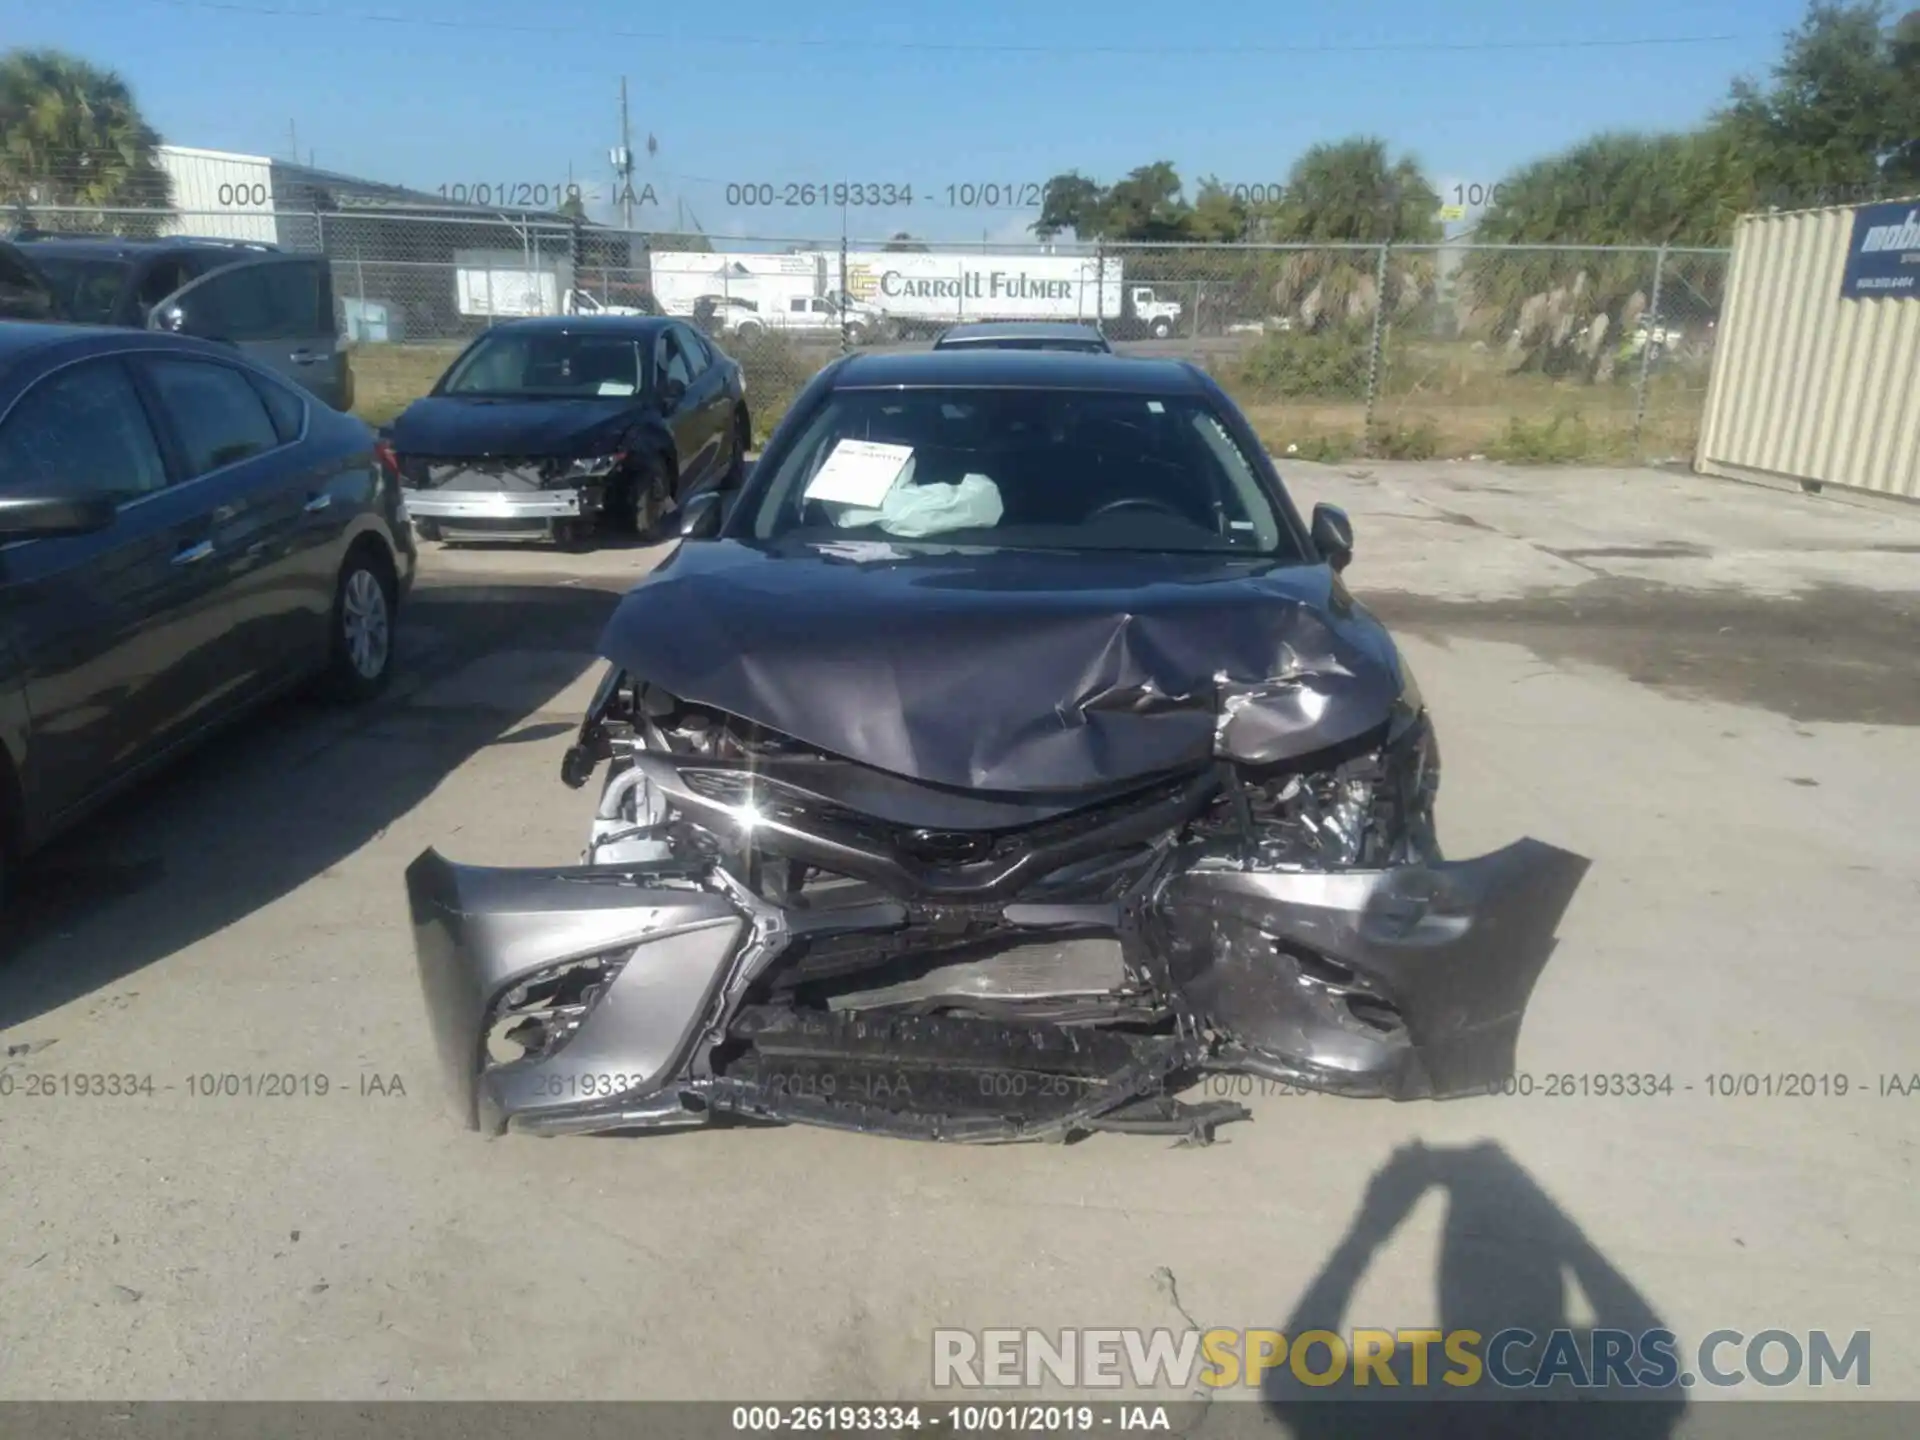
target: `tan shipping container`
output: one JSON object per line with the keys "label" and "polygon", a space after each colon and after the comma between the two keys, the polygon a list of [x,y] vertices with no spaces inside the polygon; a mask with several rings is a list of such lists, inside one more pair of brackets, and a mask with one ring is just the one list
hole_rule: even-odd
{"label": "tan shipping container", "polygon": [[[1860,298],[1842,298],[1858,210],[1875,211],[1870,221],[1885,219],[1892,205],[1904,206],[1895,219],[1920,225],[1920,199],[1747,217],[1738,223],[1695,468],[1700,473],[1755,480],[1841,486],[1920,499],[1920,274],[1905,290]],[[1879,246],[1913,267],[1920,247]]]}

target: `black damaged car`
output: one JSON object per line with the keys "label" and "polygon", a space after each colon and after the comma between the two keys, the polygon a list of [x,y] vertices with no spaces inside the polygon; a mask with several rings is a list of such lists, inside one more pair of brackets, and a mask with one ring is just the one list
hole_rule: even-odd
{"label": "black damaged car", "polygon": [[622,600],[600,643],[609,666],[563,771],[569,785],[605,773],[582,865],[542,869],[473,868],[426,851],[406,874],[425,1000],[460,1116],[472,1127],[550,1134],[696,1124],[730,1113],[928,1139],[1000,1141],[1124,1129],[1204,1137],[1241,1107],[1177,1098],[1204,1071],[1234,1071],[1352,1096],[1443,1097],[1494,1087],[1511,1074],[1522,1013],[1587,861],[1532,839],[1468,861],[1443,859],[1434,823],[1440,754],[1421,691],[1387,632],[1342,583],[1354,540],[1344,514],[1324,505],[1304,524],[1247,422],[1206,374],[1186,364],[1036,352],[849,356],[804,391],[740,492],[702,496],[682,517],[686,543]]}
{"label": "black damaged car", "polygon": [[633,536],[652,536],[666,516],[700,490],[738,481],[753,440],[740,365],[685,323],[659,317],[602,315],[508,321],[487,330],[458,357],[428,395],[408,406],[384,438],[383,458],[399,479],[413,525],[423,540],[549,538],[569,547],[585,544],[602,528]]}

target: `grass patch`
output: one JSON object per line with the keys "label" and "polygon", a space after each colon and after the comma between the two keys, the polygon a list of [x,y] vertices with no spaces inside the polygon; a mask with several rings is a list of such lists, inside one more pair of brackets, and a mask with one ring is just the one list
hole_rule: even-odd
{"label": "grass patch", "polygon": [[392,344],[359,345],[348,348],[348,358],[354,377],[354,404],[351,412],[373,426],[391,423],[411,402],[427,393],[465,346],[460,343],[428,345]]}
{"label": "grass patch", "polygon": [[[1704,370],[1675,365],[1652,372],[1638,444],[1633,436],[1636,399],[1631,370],[1609,383],[1586,384],[1510,370],[1506,357],[1459,342],[1418,342],[1392,348],[1373,418],[1373,446],[1366,446],[1365,366],[1354,376],[1352,336],[1338,331],[1328,338],[1290,333],[1263,338],[1242,360],[1219,368],[1217,375],[1274,456],[1336,463],[1368,454],[1408,460],[1480,456],[1534,464],[1630,461],[1637,457],[1690,456],[1696,445],[1706,383]],[[460,343],[359,345],[348,351],[355,377],[355,413],[374,425],[389,423],[413,400],[426,393],[464,346]],[[775,334],[724,343],[746,372],[755,443],[763,445],[807,381],[838,354],[837,346],[808,345]],[[1276,394],[1280,386],[1328,393]]]}
{"label": "grass patch", "polygon": [[1435,458],[1440,450],[1439,432],[1435,420],[1423,418],[1410,425],[1392,421],[1377,427],[1372,451],[1383,458],[1406,460],[1423,460]]}
{"label": "grass patch", "polygon": [[1511,417],[1504,431],[1491,442],[1486,453],[1493,459],[1522,464],[1560,464],[1619,457],[1623,446],[1631,439],[1631,430],[1596,430],[1583,415],[1570,409],[1545,418]]}
{"label": "grass patch", "polygon": [[1282,432],[1276,436],[1262,435],[1262,443],[1271,455],[1279,459],[1332,464],[1351,459],[1363,453],[1364,447],[1359,433],[1339,430],[1319,432],[1304,431]]}
{"label": "grass patch", "polygon": [[1344,397],[1365,391],[1370,336],[1367,330],[1348,327],[1315,332],[1291,331],[1264,336],[1222,376],[1222,383],[1235,392],[1252,397],[1274,399]]}

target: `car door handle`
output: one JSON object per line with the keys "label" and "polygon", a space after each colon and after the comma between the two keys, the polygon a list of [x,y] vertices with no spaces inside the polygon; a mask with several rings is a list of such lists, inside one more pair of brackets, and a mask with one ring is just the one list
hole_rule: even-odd
{"label": "car door handle", "polygon": [[314,514],[324,511],[330,506],[332,498],[331,493],[323,492],[310,497],[303,507],[304,513]]}
{"label": "car door handle", "polygon": [[305,365],[320,363],[322,357],[309,350],[299,350],[291,353],[290,357],[296,364]]}
{"label": "car door handle", "polygon": [[176,552],[171,563],[176,566],[194,563],[211,557],[214,552],[214,544],[209,540],[204,540],[190,546],[184,546]]}

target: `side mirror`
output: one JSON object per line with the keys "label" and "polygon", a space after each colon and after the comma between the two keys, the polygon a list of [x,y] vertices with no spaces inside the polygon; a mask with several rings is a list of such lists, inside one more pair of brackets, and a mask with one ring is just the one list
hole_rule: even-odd
{"label": "side mirror", "polygon": [[717,491],[708,490],[689,498],[682,508],[678,534],[683,540],[708,539],[718,533],[723,516],[721,496]]}
{"label": "side mirror", "polygon": [[96,533],[112,526],[117,514],[117,502],[109,496],[61,497],[30,497],[0,497],[0,539],[52,538]]}
{"label": "side mirror", "polygon": [[1316,505],[1312,514],[1310,530],[1311,537],[1322,558],[1337,572],[1345,569],[1352,559],[1354,541],[1351,520],[1342,508],[1322,503]]}

